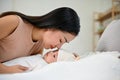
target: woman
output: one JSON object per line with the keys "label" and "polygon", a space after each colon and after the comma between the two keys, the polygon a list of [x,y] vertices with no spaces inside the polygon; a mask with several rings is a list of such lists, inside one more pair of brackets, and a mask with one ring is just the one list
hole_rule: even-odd
{"label": "woman", "polygon": [[20,65],[10,66],[6,66],[1,63],[16,58],[24,56],[32,55],[37,53],[41,53],[43,48],[48,49],[57,48],[55,47],[60,48],[64,43],[68,43],[72,40],[78,35],[80,27],[79,20],[79,18],[77,14],[73,9],[67,7],[63,7],[54,10],[45,15],[41,16],[28,16],[24,14],[17,12],[7,12],[0,15],[0,73],[12,73],[23,72],[27,70],[29,68]]}

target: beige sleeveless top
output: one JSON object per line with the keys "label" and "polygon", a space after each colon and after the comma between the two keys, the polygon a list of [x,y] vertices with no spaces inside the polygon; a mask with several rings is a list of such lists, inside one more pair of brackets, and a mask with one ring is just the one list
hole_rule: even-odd
{"label": "beige sleeveless top", "polygon": [[39,41],[37,42],[33,42],[32,39],[32,30],[33,26],[31,24],[25,23],[18,15],[19,21],[19,22],[18,26],[12,34],[11,34],[7,37],[1,40],[0,41],[0,62],[2,62],[13,59],[18,57],[27,56],[36,52],[39,51],[40,47],[40,45],[41,45]]}

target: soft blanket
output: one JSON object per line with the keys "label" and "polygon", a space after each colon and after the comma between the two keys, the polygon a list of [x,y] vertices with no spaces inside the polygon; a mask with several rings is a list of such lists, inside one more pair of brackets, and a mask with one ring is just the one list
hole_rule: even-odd
{"label": "soft blanket", "polygon": [[0,76],[0,80],[120,80],[120,53],[118,52],[101,52],[103,53],[97,52],[98,53],[81,59],[79,61],[73,62],[58,62],[47,65],[41,69],[39,70],[24,73],[8,74],[1,74]]}

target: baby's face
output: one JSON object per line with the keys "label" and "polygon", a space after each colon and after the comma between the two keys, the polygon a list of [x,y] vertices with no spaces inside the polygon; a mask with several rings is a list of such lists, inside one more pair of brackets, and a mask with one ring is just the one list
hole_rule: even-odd
{"label": "baby's face", "polygon": [[58,55],[58,51],[51,51],[47,53],[46,53],[43,58],[44,58],[44,60],[48,63],[56,62],[57,60]]}

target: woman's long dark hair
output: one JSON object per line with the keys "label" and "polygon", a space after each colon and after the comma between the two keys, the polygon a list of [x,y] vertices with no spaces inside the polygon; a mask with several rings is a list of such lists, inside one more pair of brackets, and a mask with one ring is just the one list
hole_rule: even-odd
{"label": "woman's long dark hair", "polygon": [[77,14],[73,9],[66,7],[61,7],[63,8],[59,8],[52,11],[45,15],[41,16],[28,16],[22,13],[18,12],[11,11],[7,12],[1,14],[0,17],[2,17],[8,15],[17,15],[19,16],[23,19],[29,22],[33,25],[39,28],[44,29],[55,29],[70,33],[76,36],[76,34],[77,36],[80,30],[80,23],[79,18]]}

